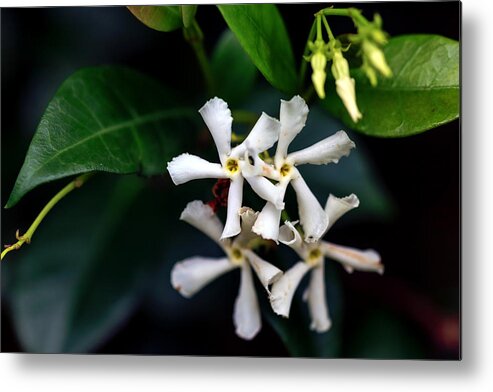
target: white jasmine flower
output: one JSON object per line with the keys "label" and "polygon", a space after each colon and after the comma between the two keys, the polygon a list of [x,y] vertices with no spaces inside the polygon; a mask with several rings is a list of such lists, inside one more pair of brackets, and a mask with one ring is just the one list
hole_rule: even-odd
{"label": "white jasmine flower", "polygon": [[171,283],[183,296],[189,298],[210,282],[225,273],[237,268],[241,268],[241,277],[239,293],[235,302],[233,319],[237,335],[242,338],[248,340],[254,338],[261,328],[261,316],[257,298],[255,292],[251,269],[252,267],[264,287],[269,292],[268,287],[282,276],[282,271],[258,256],[249,248],[250,241],[256,238],[251,229],[258,214],[249,208],[244,207],[240,209],[238,214],[241,219],[242,231],[234,240],[221,240],[223,226],[211,207],[200,201],[191,201],[186,207],[182,213],[180,218],[198,229],[210,237],[224,250],[226,257],[218,258],[211,258],[195,256],[176,263],[171,271]]}
{"label": "white jasmine flower", "polygon": [[[355,269],[366,271],[374,271],[382,274],[384,269],[379,254],[373,250],[360,250],[338,245],[321,240],[311,243],[304,242],[294,226],[297,222],[288,222],[280,228],[279,241],[289,246],[298,253],[302,260],[297,263],[282,276],[272,287],[270,299],[272,307],[275,313],[288,318],[292,300],[296,289],[305,274],[311,269],[311,276],[308,288],[304,298],[308,303],[311,320],[310,328],[318,332],[324,332],[330,329],[331,323],[325,294],[324,271],[324,257],[331,258],[341,263],[347,271],[351,272]],[[326,231],[344,214],[359,205],[359,199],[353,194],[347,197],[339,198],[330,195],[326,203],[325,214],[330,223],[327,227]]]}
{"label": "white jasmine flower", "polygon": [[263,113],[245,140],[239,145],[232,149],[231,145],[232,119],[231,112],[226,102],[216,97],[207,102],[199,111],[213,138],[219,155],[220,163],[211,163],[199,157],[186,153],[172,159],[167,166],[168,171],[175,185],[179,185],[195,179],[210,178],[224,179],[228,177],[231,181],[228,196],[227,219],[221,238],[228,238],[239,234],[241,229],[238,211],[242,204],[243,188],[243,179],[245,178],[259,196],[281,208],[284,206],[281,193],[271,182],[264,178],[259,176],[255,170],[243,170],[244,166],[241,161],[246,157],[255,156],[273,146],[277,140],[281,127],[279,121]]}
{"label": "white jasmine flower", "polygon": [[[304,149],[288,154],[288,146],[296,136],[304,127],[309,110],[304,100],[299,96],[295,96],[289,101],[281,100],[280,114],[281,130],[274,159],[275,174],[269,173],[265,175],[280,182],[276,185],[283,197],[289,182],[293,187],[296,193],[300,220],[305,236],[305,242],[316,242],[324,233],[328,227],[329,221],[322,207],[307,185],[295,166],[306,164],[319,164],[337,163],[341,157],[349,155],[350,151],[355,145],[344,131],[340,131]],[[271,239],[277,241],[279,233],[279,225],[281,210],[273,202],[268,201],[259,216],[252,230],[266,239]]]}

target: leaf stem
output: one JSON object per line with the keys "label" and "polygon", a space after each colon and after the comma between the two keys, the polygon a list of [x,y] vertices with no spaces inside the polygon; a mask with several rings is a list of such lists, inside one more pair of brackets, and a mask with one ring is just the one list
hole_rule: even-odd
{"label": "leaf stem", "polygon": [[8,252],[19,249],[24,243],[30,244],[33,235],[40,224],[52,208],[63,198],[69,193],[75,189],[81,187],[94,173],[87,173],[77,177],[56,194],[45,206],[38,215],[25,234],[19,236],[19,229],[16,233],[17,243],[8,246],[1,252],[1,261]]}
{"label": "leaf stem", "polygon": [[205,80],[208,89],[210,94],[214,94],[215,88],[215,84],[213,75],[209,61],[207,57],[203,43],[203,34],[201,29],[196,20],[194,19],[191,25],[187,28],[183,28],[184,36],[186,40],[191,46],[194,51]]}
{"label": "leaf stem", "polygon": [[364,17],[359,9],[353,7],[349,8],[345,8],[337,9],[329,7],[321,10],[314,15],[337,16],[342,16],[349,17],[357,24],[362,25],[366,25],[370,22]]}
{"label": "leaf stem", "polygon": [[326,15],[322,15],[322,20],[326,29],[328,36],[330,41],[333,41],[335,38],[331,30],[327,20],[325,16]]}
{"label": "leaf stem", "polygon": [[316,20],[315,20],[312,25],[305,46],[299,74],[299,80],[300,90],[303,86],[303,83],[305,78],[308,61],[304,58],[309,54],[310,50],[309,45],[314,39],[316,31]]}

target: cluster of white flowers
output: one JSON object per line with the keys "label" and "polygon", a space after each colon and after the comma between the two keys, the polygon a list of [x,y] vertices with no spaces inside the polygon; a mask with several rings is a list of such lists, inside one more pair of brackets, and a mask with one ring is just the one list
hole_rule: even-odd
{"label": "cluster of white flowers", "polygon": [[[251,339],[261,330],[261,316],[251,271],[251,267],[266,290],[275,313],[287,317],[295,290],[308,270],[312,270],[311,278],[306,296],[312,321],[311,328],[318,332],[326,332],[331,326],[325,295],[324,276],[324,256],[339,261],[349,273],[354,269],[383,272],[379,254],[373,250],[363,251],[326,242],[321,239],[339,217],[359,205],[359,199],[353,194],[342,199],[330,195],[324,209],[310,190],[296,166],[304,164],[319,164],[337,163],[340,158],[348,155],[355,145],[344,131],[340,131],[302,150],[288,153],[289,144],[304,127],[309,110],[304,100],[296,95],[289,101],[281,100],[280,121],[263,113],[249,134],[241,144],[231,148],[232,116],[227,104],[219,98],[210,99],[199,111],[213,138],[218,151],[220,163],[211,163],[199,157],[185,153],[168,162],[168,170],[173,181],[177,185],[196,179],[208,178],[229,179],[230,183],[227,201],[227,218],[223,226],[212,207],[198,200],[188,203],[180,218],[205,233],[223,249],[225,257],[217,259],[194,257],[178,262],[173,268],[171,275],[172,284],[184,297],[190,297],[207,284],[222,274],[235,268],[241,268],[241,281],[233,317],[237,335],[245,339]],[[285,273],[252,251],[260,239],[270,240],[287,245],[296,251],[302,259]],[[280,223],[284,202],[284,197],[288,184],[292,185],[297,197],[299,221]],[[244,178],[256,194],[267,202],[260,213],[242,205]],[[260,155],[278,142],[273,159],[261,159]]]}

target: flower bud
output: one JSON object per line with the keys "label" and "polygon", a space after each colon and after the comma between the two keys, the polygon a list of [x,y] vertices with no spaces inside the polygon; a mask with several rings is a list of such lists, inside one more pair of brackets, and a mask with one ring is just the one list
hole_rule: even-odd
{"label": "flower bud", "polygon": [[333,57],[333,61],[331,69],[333,75],[336,80],[341,79],[348,77],[349,77],[349,65],[346,59],[342,56],[342,51],[338,50],[334,52]]}
{"label": "flower bud", "polygon": [[374,87],[376,87],[378,83],[377,76],[377,75],[374,69],[365,61],[362,67],[362,70],[366,75],[369,80],[371,85]]}
{"label": "flower bud", "polygon": [[372,66],[380,72],[383,76],[388,77],[392,77],[392,72],[386,61],[382,50],[378,48],[375,44],[365,39],[362,46],[363,51],[369,62]]}
{"label": "flower bud", "polygon": [[321,99],[325,99],[325,93],[324,88],[326,77],[325,67],[326,67],[327,60],[325,56],[322,52],[318,52],[313,54],[311,58],[311,65],[313,70],[312,77],[312,81],[316,91],[318,95]]}
{"label": "flower bud", "polygon": [[355,82],[353,78],[348,76],[336,80],[336,89],[337,93],[341,99],[349,114],[354,123],[356,122],[363,117],[359,110],[356,102],[355,89]]}

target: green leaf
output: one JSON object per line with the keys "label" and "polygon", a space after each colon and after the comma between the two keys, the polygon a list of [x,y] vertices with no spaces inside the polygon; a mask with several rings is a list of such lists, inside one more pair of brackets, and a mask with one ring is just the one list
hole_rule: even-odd
{"label": "green leaf", "polygon": [[444,37],[433,35],[406,35],[392,38],[384,49],[385,56],[394,75],[391,79],[380,79],[377,86],[373,88],[360,70],[356,70],[353,75],[356,81],[356,93],[358,105],[363,115],[362,120],[355,124],[350,118],[336,93],[332,90],[323,102],[325,108],[352,128],[366,134],[381,137],[403,137],[423,132],[458,118],[460,97],[459,80],[459,42]]}
{"label": "green leaf", "polygon": [[257,73],[257,69],[243,49],[235,36],[230,30],[226,30],[220,38],[214,50],[211,60],[211,68],[216,80],[221,82],[217,84],[216,94],[224,99],[231,105],[235,105],[243,101],[248,95],[252,91]]}
{"label": "green leaf", "polygon": [[180,139],[175,136],[191,128],[189,119],[195,115],[195,111],[178,105],[172,93],[166,90],[154,80],[133,70],[119,67],[98,67],[80,70],[68,78],[59,89],[49,104],[39,124],[6,207],[12,207],[30,190],[43,183],[76,174],[94,171],[104,171],[121,174],[140,173],[146,175],[153,175],[163,173],[167,161],[180,150]]}
{"label": "green leaf", "polygon": [[217,5],[229,27],[237,37],[240,43],[255,65],[271,85],[283,92],[292,94],[297,91],[297,79],[295,67],[295,63],[290,40],[281,15],[274,4],[251,4],[247,5]]}
{"label": "green leaf", "polygon": [[54,209],[29,246],[12,255],[11,263],[2,264],[2,295],[6,300],[12,315],[16,333],[24,350],[35,353],[86,352],[95,350],[119,328],[135,310],[144,293],[153,270],[162,259],[157,256],[163,244],[163,227],[170,227],[176,216],[167,216],[166,211],[168,207],[162,192],[144,186],[145,180],[135,177],[112,177],[101,175],[95,177],[76,193],[71,194],[70,200]]}
{"label": "green leaf", "polygon": [[191,15],[192,20],[195,13],[192,9],[182,10],[182,6],[128,6],[128,8],[133,15],[148,27],[163,32],[169,32],[183,27],[185,20],[188,24]]}

